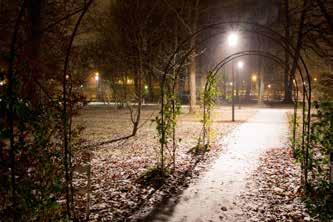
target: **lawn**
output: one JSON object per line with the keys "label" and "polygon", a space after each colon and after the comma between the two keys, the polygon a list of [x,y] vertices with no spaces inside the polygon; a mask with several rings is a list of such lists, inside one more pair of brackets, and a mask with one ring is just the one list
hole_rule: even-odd
{"label": "lawn", "polygon": [[[217,152],[222,151],[221,139],[236,126],[245,121],[256,113],[256,108],[236,108],[236,122],[231,122],[231,107],[219,107],[214,110],[212,127],[214,142],[209,153],[203,159],[198,166],[198,158],[187,152],[197,144],[201,129],[202,113],[189,114],[184,107],[177,121],[177,135],[176,170],[161,188],[157,189],[152,186],[140,184],[136,181],[139,177],[157,164],[159,144],[157,139],[154,118],[158,113],[158,107],[143,107],[141,123],[144,123],[135,137],[97,147],[92,147],[91,172],[90,221],[121,221],[144,209],[149,209],[154,205],[159,203],[162,197],[170,195],[180,189],[180,185],[186,185],[194,172],[198,171],[212,160]],[[81,135],[83,146],[89,145],[129,135],[131,131],[130,112],[126,109],[118,109],[108,106],[88,106],[82,110],[74,120],[74,125],[80,125],[85,128]],[[81,167],[77,169],[74,178],[74,186],[76,190],[76,200],[81,219],[85,217],[86,207],[86,199],[87,170]],[[79,162],[87,162],[80,158],[82,150],[77,151]],[[172,152],[166,151],[167,159]]]}

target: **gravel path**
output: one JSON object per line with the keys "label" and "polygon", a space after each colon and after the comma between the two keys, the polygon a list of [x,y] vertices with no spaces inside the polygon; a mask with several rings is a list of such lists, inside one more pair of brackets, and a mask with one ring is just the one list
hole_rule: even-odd
{"label": "gravel path", "polygon": [[171,199],[166,206],[157,213],[153,221],[191,222],[210,221],[247,221],[246,215],[242,211],[235,203],[239,197],[246,189],[246,184],[249,177],[258,166],[260,155],[272,148],[284,147],[287,141],[288,135],[288,130],[286,114],[288,110],[280,109],[260,109],[256,115],[233,131],[227,138],[219,143],[226,148],[221,155],[207,172],[185,190],[179,199]]}

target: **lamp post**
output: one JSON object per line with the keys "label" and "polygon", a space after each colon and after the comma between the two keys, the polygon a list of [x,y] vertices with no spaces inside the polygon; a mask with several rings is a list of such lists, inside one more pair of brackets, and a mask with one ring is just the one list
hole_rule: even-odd
{"label": "lamp post", "polygon": [[238,99],[239,107],[240,110],[241,106],[241,100],[239,90],[240,92],[240,86],[239,88],[240,83],[239,78],[240,80],[240,74],[243,69],[244,65],[244,62],[242,61],[238,61],[237,66],[238,70],[237,83],[236,90]]}
{"label": "lamp post", "polygon": [[268,84],[267,87],[268,87],[267,100],[268,102],[270,94],[271,84]]}
{"label": "lamp post", "polygon": [[[235,119],[235,106],[234,89],[235,81],[234,66],[233,59],[231,63],[232,69],[232,120],[234,123]],[[233,32],[228,35],[227,39],[229,47],[234,48],[237,46],[239,39],[239,37],[237,33],[235,32]]]}

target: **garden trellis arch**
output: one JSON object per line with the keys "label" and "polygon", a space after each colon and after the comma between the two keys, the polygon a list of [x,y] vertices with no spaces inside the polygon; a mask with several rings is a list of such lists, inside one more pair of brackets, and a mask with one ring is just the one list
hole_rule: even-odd
{"label": "garden trellis arch", "polygon": [[[241,57],[248,56],[259,56],[270,59],[282,67],[286,67],[284,61],[277,56],[265,51],[251,50],[246,51],[242,51],[231,55],[225,58],[215,65],[208,73],[207,79],[214,78],[223,67],[230,62]],[[298,96],[298,92],[302,90],[303,92],[303,97],[302,102],[303,106],[302,109],[303,113],[302,118],[305,123],[305,114],[306,92],[306,88],[304,84],[301,84],[301,90],[299,84],[297,84],[297,80],[298,79],[294,78],[295,88],[294,95],[295,97],[294,110],[293,135],[293,141],[295,141],[296,137],[296,120],[297,116]],[[297,66],[297,70],[299,71],[301,78],[302,82],[304,81],[303,72],[300,66]],[[207,80],[204,88],[205,92],[210,86],[211,82]],[[205,109],[205,103],[203,109],[204,114],[202,118],[206,118],[205,112],[209,111]],[[303,126],[302,131],[302,135],[306,134],[305,128]],[[306,141],[302,140],[302,147],[305,148],[305,142]],[[205,132],[208,129],[203,129],[204,135],[203,141],[205,139]],[[293,142],[293,146],[296,144]],[[203,94],[206,95],[206,93]],[[305,126],[305,124],[302,125]],[[308,163],[303,163],[306,164]]]}
{"label": "garden trellis arch", "polygon": [[[302,105],[302,112],[303,116],[302,121],[302,148],[305,159],[304,166],[304,180],[307,185],[307,172],[309,156],[310,137],[311,115],[311,108],[312,100],[311,96],[312,92],[311,81],[311,75],[303,57],[297,50],[284,36],[264,25],[245,21],[241,22],[230,21],[220,22],[205,26],[185,39],[180,44],[170,56],[163,73],[160,83],[161,92],[160,121],[161,141],[166,141],[166,124],[164,112],[165,106],[169,101],[166,97],[166,93],[171,87],[167,85],[171,82],[166,80],[171,76],[172,81],[176,81],[182,67],[195,48],[187,48],[187,44],[194,38],[197,38],[207,31],[212,30],[217,30],[217,32],[210,36],[199,41],[198,45],[207,41],[211,38],[224,34],[229,31],[228,28],[231,25],[241,27],[237,31],[241,33],[244,32],[255,34],[272,41],[278,45],[294,59],[294,63],[302,81],[302,88],[303,94]],[[256,53],[260,56],[268,57],[276,61],[282,62],[282,60],[276,60],[279,58],[267,52],[265,54],[257,52],[252,54],[249,52],[235,53],[218,63],[210,72],[218,70],[227,63],[236,57],[245,56],[241,54],[244,53],[250,55],[255,55]],[[291,77],[295,83],[295,92],[298,96],[299,88],[299,84],[297,84],[295,73],[290,73]],[[296,118],[293,124],[293,141],[296,141]],[[163,155],[165,143],[161,142],[161,162],[163,168]],[[297,103],[296,101],[294,111],[294,117],[297,117]],[[176,55],[179,59],[179,63],[174,63]],[[185,51],[184,55],[178,56],[181,50]],[[294,142],[292,146],[296,146]],[[169,74],[173,72],[173,75]]]}

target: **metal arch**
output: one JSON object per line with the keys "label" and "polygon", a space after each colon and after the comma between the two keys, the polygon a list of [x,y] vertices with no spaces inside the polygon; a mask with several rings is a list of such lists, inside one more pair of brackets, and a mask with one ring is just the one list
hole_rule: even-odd
{"label": "metal arch", "polygon": [[[278,40],[271,36],[266,34],[266,33],[250,30],[243,30],[243,32],[247,32],[259,34],[259,35],[267,38],[273,41],[279,45],[284,49],[285,49],[290,56],[295,59],[295,55],[291,52],[290,47],[293,49],[295,48],[287,42],[283,36],[282,36],[278,33],[264,26],[256,24],[257,23],[248,23],[244,22],[244,23],[249,24],[251,24],[255,26],[259,26],[259,27],[268,29],[271,32],[283,39]],[[301,62],[303,67],[306,72],[307,80],[309,82],[308,87],[309,85],[309,91],[305,90],[308,104],[308,110],[312,111],[311,110],[311,80],[309,72],[305,62],[301,55],[299,55]],[[184,64],[186,59],[194,50],[194,48],[192,48],[184,55],[180,64]],[[210,36],[207,38],[201,41],[200,43],[204,42],[211,38],[215,37],[215,36],[223,34],[226,31],[223,31]],[[175,52],[171,57],[172,59],[175,55],[181,48],[190,38],[185,40],[184,41],[178,48],[177,48]],[[311,117],[310,112],[308,115],[308,122],[309,124],[310,123]],[[302,82],[305,83],[305,79],[303,75],[301,73]],[[172,66],[169,68],[173,68],[175,64],[171,65],[169,62],[167,66]],[[200,34],[199,32],[203,30],[204,29],[200,30],[195,34]],[[283,42],[288,44],[285,45],[280,43]],[[178,76],[180,67],[177,72],[176,72]],[[308,123],[308,129],[311,127]],[[227,22],[223,23],[227,25]],[[238,25],[241,22],[237,22]],[[165,72],[165,76],[166,74],[168,72]],[[310,138],[309,136],[308,134],[308,138]],[[194,37],[193,34],[192,37]],[[297,66],[299,66],[298,63]]]}
{"label": "metal arch", "polygon": [[[284,61],[280,58],[268,52],[256,50],[249,50],[247,51],[243,51],[236,53],[233,54],[226,58],[222,60],[211,70],[208,72],[212,75],[217,75],[218,71],[223,68],[223,66],[230,62],[231,61],[240,57],[253,55],[268,58],[274,61],[283,67],[285,67]],[[301,66],[300,68],[298,64],[297,68],[301,75],[302,77],[302,71]],[[306,88],[303,83],[302,86],[303,86],[303,90],[306,90]],[[299,91],[298,84],[296,90]],[[205,88],[206,90],[206,86],[208,83],[207,81],[206,83]],[[295,78],[293,79],[296,81],[297,81]],[[304,100],[303,103],[305,102]]]}
{"label": "metal arch", "polygon": [[[244,22],[234,21],[226,21],[224,22],[220,22],[208,25],[199,30],[195,32],[182,42],[171,56],[169,60],[165,69],[165,76],[169,72],[169,68],[173,68],[172,61],[174,57],[185,45],[188,41],[204,32],[204,31],[212,29],[223,28],[219,26],[234,24],[242,25],[247,25],[251,28],[256,27],[262,29],[267,32],[279,37],[279,39],[275,39],[265,33],[250,29],[251,30],[242,30],[245,31],[258,34],[267,38],[275,42],[287,51],[287,53],[295,59],[296,55],[289,50],[296,51],[295,47],[289,43],[289,41],[283,36],[281,34],[266,26],[255,23],[243,21]],[[308,144],[310,144],[310,136],[311,112],[311,96],[312,92],[311,87],[311,79],[309,71],[305,62],[301,54],[300,53],[299,58],[304,69],[305,69],[309,90],[304,92],[307,92],[308,112],[308,116],[307,118],[308,122],[307,126],[309,131],[307,136],[308,138]],[[181,64],[184,64],[187,57],[192,53],[194,49],[192,47],[183,57]],[[162,77],[162,85],[164,85],[165,77]],[[226,31],[217,33],[218,36]],[[303,76],[301,76],[303,83],[305,82]],[[207,40],[206,38],[203,42]],[[284,43],[285,44],[281,44],[281,42]],[[294,78],[294,76],[291,77]]]}
{"label": "metal arch", "polygon": [[[194,33],[182,42],[180,46],[176,49],[175,53],[171,58],[191,39],[196,36],[204,32],[205,30],[221,28],[220,25],[233,24],[243,24],[248,25],[250,28],[257,27],[267,32],[261,32],[257,30],[241,30],[245,32],[255,33],[259,35],[267,38],[273,41],[279,45],[286,50],[289,55],[295,59],[295,55],[290,49],[294,50],[295,52],[295,48],[288,41],[285,37],[266,26],[255,23],[247,22],[232,22],[234,21],[228,22],[221,22],[209,25],[201,29]],[[306,79],[308,83],[309,90],[306,90],[306,87],[303,87],[303,90],[306,94],[308,105],[308,115],[307,120],[308,120],[307,124],[308,132],[307,136],[308,138],[308,144],[310,144],[310,136],[311,112],[311,80],[309,72],[306,64],[301,54],[299,58],[304,69],[306,73]],[[192,48],[183,56],[183,60],[180,64],[184,64],[187,57],[192,53],[194,49]],[[200,42],[204,42],[213,37],[222,34],[226,31],[222,31],[205,39]],[[305,83],[304,75],[300,71],[301,78],[303,83]],[[266,33],[274,34],[274,36],[280,37],[277,39]],[[296,77],[292,76],[293,80]],[[168,66],[172,64],[168,63]],[[284,43],[285,44],[281,44],[281,42]]]}
{"label": "metal arch", "polygon": [[[219,70],[223,68],[227,64],[233,60],[244,56],[248,56],[253,55],[268,58],[275,62],[281,66],[286,68],[286,66],[283,60],[277,56],[265,51],[253,50],[249,50],[247,51],[242,51],[231,55],[225,58],[215,65],[213,69],[210,70],[207,79],[218,74]],[[303,97],[302,101],[303,107],[302,112],[303,110],[302,120],[303,124],[302,129],[302,152],[305,153],[306,158],[302,164],[302,168],[304,171],[305,177],[305,181],[307,184],[307,174],[308,154],[308,150],[309,146],[305,146],[305,133],[309,133],[309,127],[307,130],[305,127],[305,96],[306,88],[304,84],[302,84],[303,93]],[[299,86],[297,83],[297,78],[292,78],[295,82],[295,88],[294,97],[296,95],[296,101],[294,104],[294,111],[293,134],[293,149],[295,149],[296,134],[297,124],[296,122],[297,114],[298,96]],[[300,76],[303,77],[301,68],[297,63],[297,68],[300,73]],[[205,85],[205,91],[208,89],[209,83],[208,80]],[[204,119],[205,117],[205,112],[206,112],[204,103]],[[302,83],[304,82],[302,77]]]}
{"label": "metal arch", "polygon": [[[202,33],[207,30],[215,29],[219,29],[223,28],[219,26],[234,24],[241,25],[247,25],[251,28],[255,27],[260,28],[274,35],[279,37],[280,38],[274,41],[277,43],[285,49],[288,49],[283,46],[287,46],[289,47],[294,51],[296,50],[294,46],[291,44],[289,42],[286,38],[279,33],[268,27],[267,26],[256,23],[244,21],[241,22],[237,21],[226,21],[224,22],[220,22],[208,25],[200,29],[189,36],[189,37],[182,41],[175,51],[170,57],[166,67],[165,69],[165,73],[169,73],[169,68],[172,68],[172,60],[177,53],[193,38],[196,37]],[[309,73],[305,62],[302,56],[303,55],[299,55],[301,62],[305,69],[308,76],[309,88],[311,82]],[[267,37],[263,33],[250,29],[252,30],[248,30],[248,32],[259,34],[259,35]],[[292,53],[290,55],[295,59],[295,55],[288,50],[288,53]],[[221,32],[217,34],[221,34],[225,32]],[[273,40],[273,37],[269,39]],[[281,44],[281,42],[285,44],[285,45]],[[184,55],[187,57],[188,55],[189,54]],[[192,48],[191,53],[193,50]]]}
{"label": "metal arch", "polygon": [[[283,48],[294,60],[296,57],[295,52],[296,50],[294,46],[290,44],[286,38],[277,32],[264,25],[259,24],[250,22],[243,22],[227,21],[213,24],[206,26],[190,35],[187,39],[183,40],[171,56],[164,70],[164,73],[161,79],[161,110],[163,110],[164,104],[164,90],[166,79],[166,77],[169,72],[176,64],[172,64],[172,60],[187,43],[193,38],[199,35],[207,30],[214,29],[223,29],[219,26],[234,24],[242,25],[241,24],[249,26],[249,30],[243,30],[243,32],[247,31],[248,32],[255,33],[261,36],[263,36],[275,42]],[[304,94],[306,94],[308,106],[307,125],[307,135],[306,158],[307,161],[308,157],[308,150],[310,142],[310,135],[311,113],[311,79],[309,71],[305,62],[301,54],[299,54],[299,59],[306,73],[306,78],[308,85],[309,90],[306,90],[305,80],[303,75],[300,71],[303,84],[303,127],[302,142],[304,139],[305,134],[304,129],[305,121],[304,117],[305,111],[305,99]],[[179,64],[184,64],[187,57],[195,50],[192,47],[186,54],[182,56],[181,63]],[[164,123],[163,121],[164,117],[163,112],[161,112],[162,127],[164,127]],[[225,31],[220,32],[214,35],[220,35],[227,31],[223,30]],[[180,68],[174,73],[178,76]],[[301,70],[297,61],[297,68],[299,71]],[[262,30],[254,30],[255,27],[262,29]],[[279,38],[272,37],[273,34]],[[292,77],[294,80],[295,78],[293,75]],[[263,31],[265,32],[259,32]]]}

